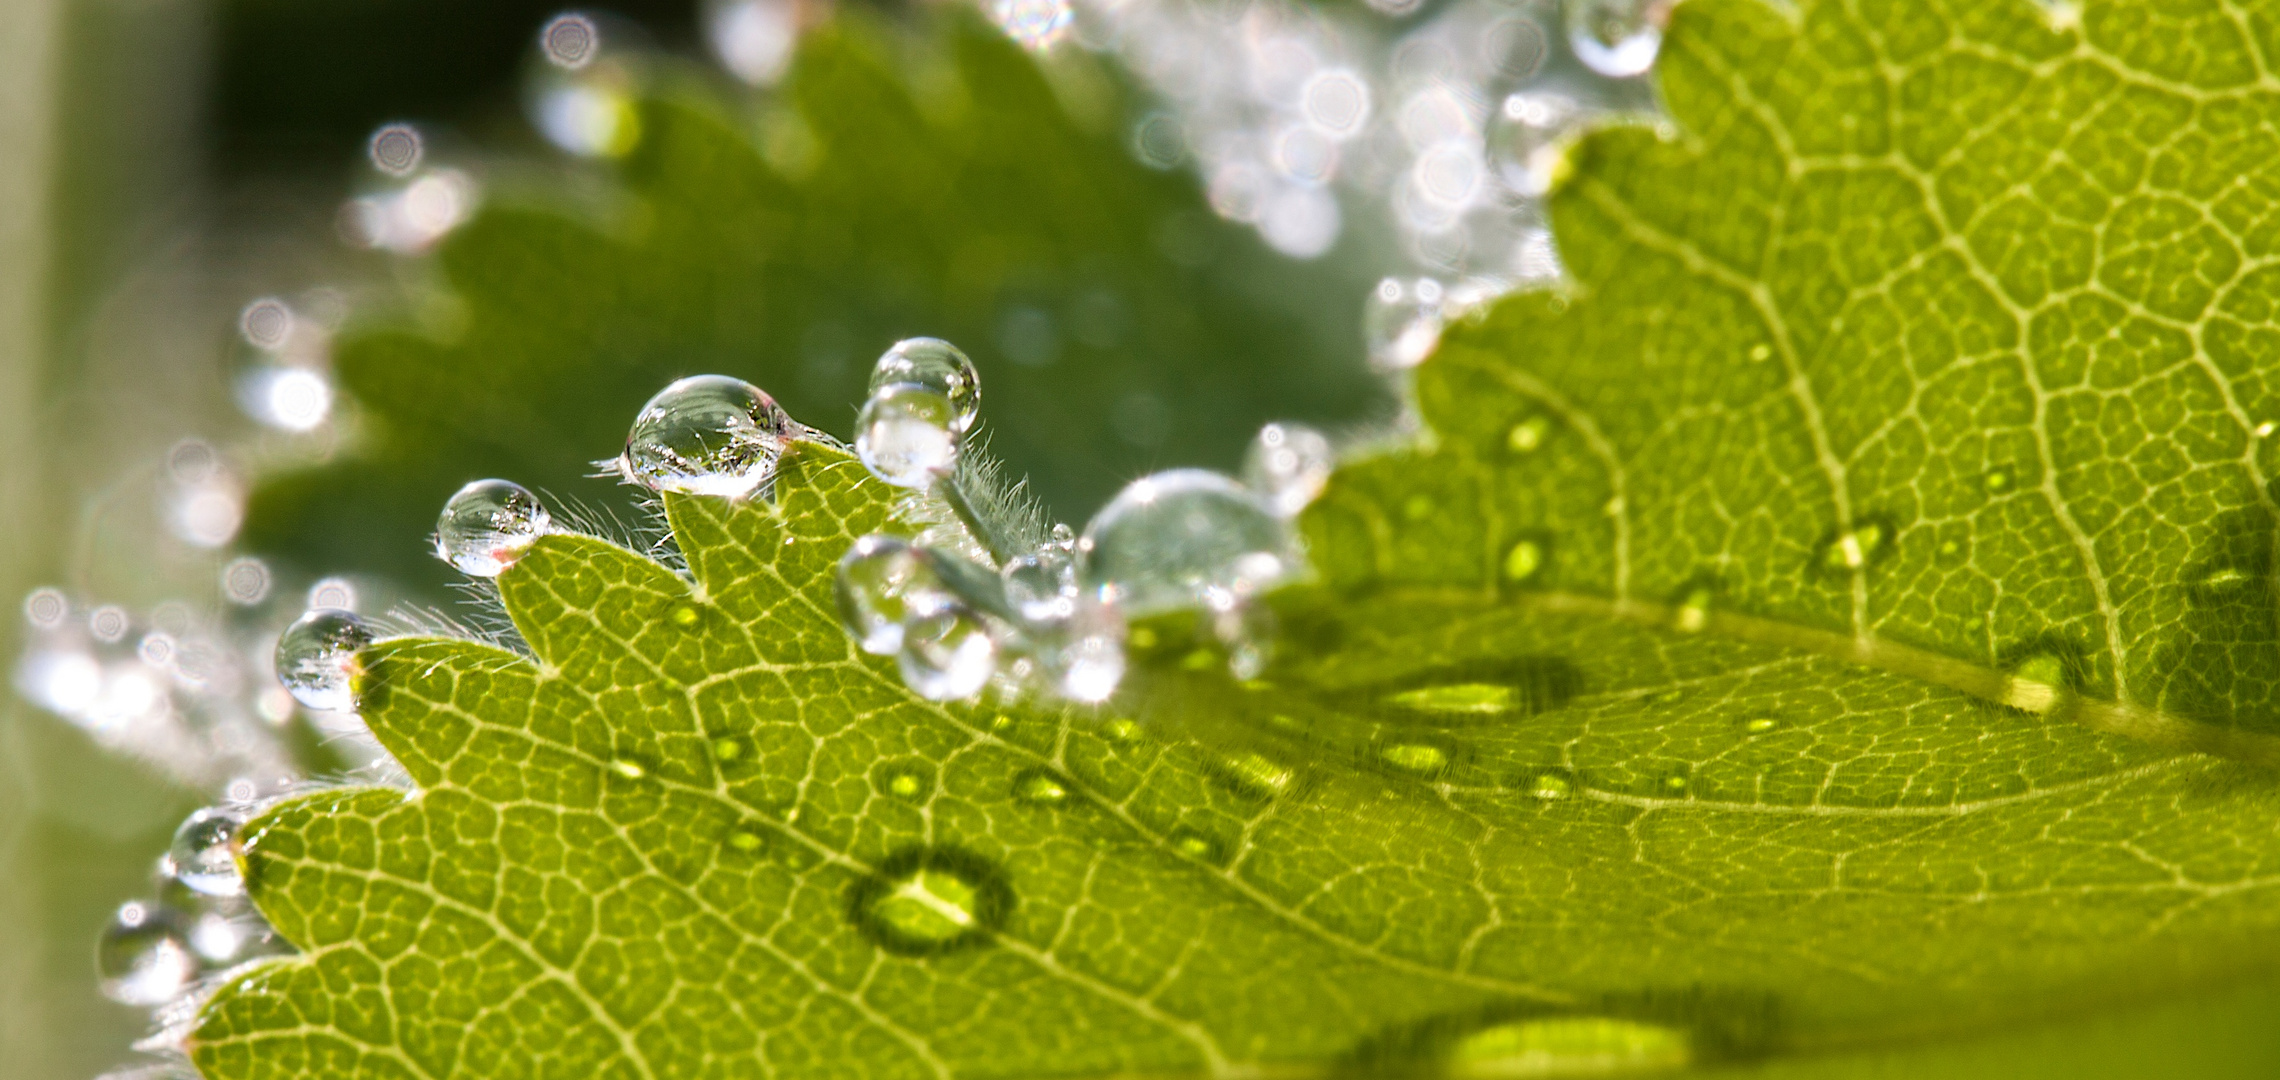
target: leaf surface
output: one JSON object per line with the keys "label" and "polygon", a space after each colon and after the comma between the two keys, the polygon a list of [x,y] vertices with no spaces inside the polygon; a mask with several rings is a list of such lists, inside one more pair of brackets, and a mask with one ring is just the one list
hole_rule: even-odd
{"label": "leaf surface", "polygon": [[331,793],[280,806],[252,827],[245,857],[256,899],[307,957],[247,975],[210,1006],[192,1052],[211,1076],[1318,1074],[1526,1075],[1773,1058],[1788,1076],[1843,1048],[1898,1046],[2153,1000],[2271,970],[2280,807],[2272,776],[2276,518],[2265,478],[2276,342],[2270,313],[2275,102],[2263,59],[2275,22],[2238,6],[2086,4],[2072,26],[2032,3],[1690,1],[1676,10],[1660,74],[1678,132],[1617,128],[1584,139],[1553,208],[1572,287],[1514,298],[1450,334],[1418,379],[1429,444],[1347,464],[1304,522],[1319,580],[1276,597],[1278,659],[1261,681],[1233,683],[1171,623],[1141,627],[1129,692],[1106,711],[919,703],[836,628],[829,567],[853,535],[891,526],[887,498],[837,451],[804,446],[773,508],[667,501],[691,580],[594,539],[551,537],[499,581],[536,661],[471,643],[406,639],[373,651],[368,718],[422,790]]}

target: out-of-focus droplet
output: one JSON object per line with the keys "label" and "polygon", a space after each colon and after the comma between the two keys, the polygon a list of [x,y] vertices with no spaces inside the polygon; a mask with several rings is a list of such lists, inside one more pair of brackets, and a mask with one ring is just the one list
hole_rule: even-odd
{"label": "out-of-focus droplet", "polygon": [[1266,195],[1258,207],[1257,222],[1261,237],[1272,247],[1283,254],[1300,259],[1311,259],[1326,253],[1334,244],[1342,229],[1343,221],[1336,198],[1318,186],[1284,185]]}
{"label": "out-of-focus droplet", "polygon": [[114,643],[121,640],[131,627],[131,618],[124,609],[114,605],[105,605],[92,611],[88,620],[90,633],[98,640],[107,643]]}
{"label": "out-of-focus droplet", "polygon": [[85,715],[103,694],[104,680],[102,667],[94,657],[74,649],[28,651],[19,663],[16,676],[17,685],[27,698],[36,704],[66,718],[78,719]]}
{"label": "out-of-focus droplet", "polygon": [[769,395],[747,382],[732,377],[710,375],[685,378],[668,386],[643,406],[632,427],[618,468],[626,479],[655,491],[744,498],[764,489],[774,477],[777,463],[796,426]]}
{"label": "out-of-focus droplet", "polygon": [[1143,164],[1158,170],[1172,169],[1185,159],[1189,151],[1183,126],[1177,117],[1165,112],[1155,112],[1149,114],[1136,124],[1133,133],[1133,149],[1136,156]]}
{"label": "out-of-focus droplet", "polygon": [[241,312],[239,324],[241,335],[247,343],[265,351],[277,351],[285,345],[291,336],[295,325],[295,317],[291,308],[283,301],[275,297],[263,297],[248,303]]}
{"label": "out-of-focus droplet", "polygon": [[590,64],[598,54],[602,44],[598,26],[590,17],[579,13],[564,13],[553,18],[542,28],[539,38],[540,50],[549,62],[566,70],[579,70]]}
{"label": "out-of-focus droplet", "polygon": [[960,454],[960,433],[956,429],[957,413],[949,397],[929,387],[905,383],[880,387],[869,396],[858,415],[855,442],[856,455],[875,477],[889,484],[907,488],[925,488],[954,470]]}
{"label": "out-of-focus droplet", "polygon": [[321,373],[300,367],[268,367],[249,372],[240,384],[242,405],[253,418],[269,426],[292,432],[311,431],[323,424],[330,414],[333,402],[332,387]]}
{"label": "out-of-focus droplet", "polygon": [[1066,783],[1049,771],[1040,769],[1025,772],[1016,778],[1013,784],[1012,793],[1017,800],[1034,805],[1057,806],[1067,802],[1070,792]]}
{"label": "out-of-focus droplet", "polygon": [[317,710],[343,712],[355,709],[356,682],[362,671],[356,655],[375,640],[375,634],[363,620],[348,610],[321,608],[309,611],[289,627],[280,638],[275,655],[275,667],[279,681],[303,706]]}
{"label": "out-of-focus droplet", "polygon": [[71,606],[69,600],[61,591],[51,587],[41,587],[33,590],[26,595],[23,605],[25,616],[34,627],[45,630],[59,627],[68,618]]}
{"label": "out-of-focus droplet", "polygon": [[582,157],[619,157],[631,151],[640,139],[640,119],[633,98],[618,85],[618,80],[590,79],[560,82],[541,91],[533,101],[534,121],[541,134],[556,146]]}
{"label": "out-of-focus droplet", "polygon": [[1049,48],[1067,35],[1074,21],[1074,12],[1068,0],[990,0],[988,7],[991,17],[1012,40],[1029,49],[1042,50]]}
{"label": "out-of-focus droplet", "polygon": [[1438,343],[1443,324],[1441,309],[1443,290],[1438,281],[1427,277],[1408,281],[1391,277],[1381,280],[1367,300],[1364,313],[1364,326],[1369,357],[1380,370],[1395,371],[1413,368],[1429,356]]}
{"label": "out-of-focus droplet", "polygon": [[1081,595],[1071,598],[1069,614],[1058,621],[1035,629],[1032,636],[1037,640],[1037,656],[1056,695],[1082,703],[1097,704],[1113,696],[1126,672],[1125,627],[1119,611],[1094,597]]}
{"label": "out-of-focus droplet", "polygon": [[1261,500],[1228,477],[1202,470],[1176,470],[1147,476],[1128,485],[1090,521],[1079,544],[1084,556],[1079,578],[1085,587],[1130,617],[1194,606],[1225,612],[1287,578],[1297,566],[1284,525]]}
{"label": "out-of-focus droplet", "polygon": [[249,556],[236,559],[225,565],[220,576],[222,592],[230,602],[243,606],[257,605],[268,597],[271,586],[271,575],[265,563],[257,558]]}
{"label": "out-of-focus droplet", "polygon": [[389,176],[399,178],[409,176],[421,166],[424,155],[423,139],[417,129],[409,124],[393,123],[381,127],[374,131],[367,144],[368,158],[375,169]]}
{"label": "out-of-focus droplet", "polygon": [[257,914],[212,909],[187,918],[184,937],[203,970],[211,972],[225,971],[252,960],[273,956],[289,955],[295,951]]}
{"label": "out-of-focus droplet", "polygon": [[185,927],[179,914],[150,901],[133,901],[121,906],[101,935],[96,953],[101,992],[113,1001],[136,1006],[159,1006],[174,1000],[187,989],[198,974],[199,965],[186,940]]}
{"label": "out-of-focus droplet", "polygon": [[489,479],[468,483],[451,497],[437,520],[436,555],[464,573],[481,577],[494,577],[518,560],[551,527],[550,515],[534,494],[521,486],[505,480]]}
{"label": "out-of-focus droplet", "polygon": [[1545,196],[1560,178],[1564,162],[1562,149],[1568,136],[1591,115],[1575,99],[1553,91],[1515,93],[1507,97],[1492,119],[1488,137],[1489,154],[1502,184],[1517,194],[1531,198]]}
{"label": "out-of-focus droplet", "polygon": [[836,594],[843,624],[864,651],[888,657],[901,651],[904,637],[903,622],[910,611],[912,598],[925,594],[939,594],[941,599],[924,601],[934,605],[950,599],[940,579],[919,551],[898,537],[877,534],[860,537],[839,562],[836,580]]}
{"label": "out-of-focus droplet", "polygon": [[237,831],[244,823],[244,816],[236,810],[225,807],[207,807],[194,812],[177,828],[163,863],[166,873],[189,888],[203,895],[223,897],[243,895],[244,887],[233,849]]}
{"label": "out-of-focus droplet", "polygon": [[1418,156],[1411,173],[1414,190],[1431,204],[1446,211],[1460,211],[1474,205],[1482,194],[1487,173],[1483,150],[1477,137],[1468,137],[1444,140],[1429,147]]}
{"label": "out-of-focus droplet", "polygon": [[894,385],[914,385],[934,391],[949,403],[951,414],[950,430],[961,435],[970,430],[978,418],[981,401],[981,390],[978,370],[967,355],[950,343],[936,338],[918,337],[898,341],[875,362],[868,387],[872,394]]}
{"label": "out-of-focus droplet", "polygon": [[1369,84],[1360,74],[1348,68],[1328,68],[1315,72],[1300,90],[1300,111],[1311,126],[1332,138],[1342,140],[1359,134],[1368,121],[1372,97]]}
{"label": "out-of-focus droplet", "polygon": [[359,596],[355,585],[351,580],[341,577],[326,577],[311,585],[306,595],[305,606],[309,608],[333,608],[354,612],[359,606]]}
{"label": "out-of-focus droplet", "polygon": [[981,616],[963,604],[927,594],[918,597],[903,621],[902,646],[896,655],[907,688],[930,700],[955,700],[973,697],[985,687],[996,671],[998,644]]}
{"label": "out-of-focus droplet", "polygon": [[1278,516],[1293,517],[1319,495],[1326,485],[1335,463],[1329,440],[1310,426],[1288,422],[1265,424],[1253,441],[1245,461],[1244,481]]}
{"label": "out-of-focus droplet", "polygon": [[1522,82],[1535,77],[1549,54],[1549,44],[1542,29],[1534,19],[1524,15],[1513,15],[1495,19],[1478,38],[1481,58],[1503,78],[1512,82]]}
{"label": "out-of-focus droplet", "polygon": [[1661,45],[1662,27],[1668,18],[1672,0],[1565,0],[1565,15],[1570,44],[1578,60],[1596,73],[1615,79],[1641,75],[1653,66]]}
{"label": "out-of-focus droplet", "polygon": [[1653,1072],[1683,1067],[1692,1060],[1691,1040],[1683,1029],[1612,1017],[1561,1015],[1500,1023],[1474,1032],[1454,1042],[1439,1074],[1455,1080],[1500,1080],[1512,1077],[1556,1077]]}
{"label": "out-of-focus droplet", "polygon": [[714,6],[706,24],[709,42],[715,54],[730,73],[753,87],[774,85],[785,71],[798,35],[798,12],[795,0],[738,0]]}
{"label": "out-of-focus droplet", "polygon": [[1015,613],[1032,622],[1049,623],[1065,619],[1075,613],[1075,600],[1078,589],[1073,558],[1063,549],[1051,548],[1040,552],[1019,556],[1006,561],[1000,572],[1006,599]]}

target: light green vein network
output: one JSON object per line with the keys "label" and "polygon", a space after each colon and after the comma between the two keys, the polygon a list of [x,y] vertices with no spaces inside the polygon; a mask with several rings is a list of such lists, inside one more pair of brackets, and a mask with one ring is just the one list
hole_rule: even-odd
{"label": "light green vein network", "polygon": [[[1463,1070],[1468,1033],[1515,1018],[1574,1015],[1671,1030],[1694,1061],[1915,1041],[2112,1006],[2269,970],[2280,949],[2280,793],[2263,768],[2278,730],[2271,441],[2275,399],[2276,23],[2266,5],[1688,1],[1676,10],[1660,70],[1675,130],[1613,129],[1583,140],[1553,207],[1570,287],[1512,299],[1451,333],[1417,379],[1426,446],[1346,465],[1304,522],[1319,583],[1278,598],[1279,658],[1261,682],[1238,685],[1159,646],[1108,711],[922,703],[844,637],[830,608],[830,567],[854,535],[891,526],[888,495],[837,450],[801,445],[767,506],[667,500],[688,579],[597,539],[549,537],[498,583],[535,660],[480,644],[410,638],[373,649],[366,716],[420,791],[344,790],[285,803],[249,828],[245,860],[256,901],[305,956],[243,976],[208,1005],[191,1053],[209,1077],[990,1076]],[[859,916],[921,870],[970,885],[974,923],[932,951]]]}

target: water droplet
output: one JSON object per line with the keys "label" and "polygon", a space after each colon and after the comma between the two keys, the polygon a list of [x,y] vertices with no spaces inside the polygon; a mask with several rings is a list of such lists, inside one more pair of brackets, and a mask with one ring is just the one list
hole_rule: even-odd
{"label": "water droplet", "polygon": [[985,941],[1011,910],[1013,897],[998,868],[977,856],[955,849],[929,848],[907,850],[882,863],[876,875],[860,881],[851,895],[851,909],[857,923],[882,949],[902,955],[930,955]]}
{"label": "water droplet", "polygon": [[1284,579],[1295,569],[1296,558],[1282,522],[1255,497],[1229,478],[1202,470],[1174,470],[1133,481],[1091,520],[1079,544],[1084,556],[1079,579],[1103,601],[1117,606],[1128,615],[1142,615],[1199,605],[1214,611],[1228,611]]}
{"label": "water droplet", "polygon": [[628,779],[637,780],[641,779],[647,775],[647,768],[638,761],[621,758],[612,761],[609,766],[612,771]]}
{"label": "water droplet", "polygon": [[874,476],[891,485],[923,489],[954,470],[960,454],[960,433],[952,426],[956,416],[949,397],[933,389],[911,384],[892,384],[873,391],[858,415],[855,444],[858,457]]}
{"label": "water droplet", "polygon": [[51,587],[41,587],[27,594],[23,603],[23,610],[28,621],[34,626],[41,629],[52,629],[61,626],[70,613],[70,601],[61,591]]}
{"label": "water droplet", "polygon": [[1074,12],[1069,0],[989,0],[988,9],[991,17],[1010,39],[1028,49],[1042,51],[1060,41],[1068,32],[1074,21]]}
{"label": "water droplet", "polygon": [[1128,718],[1116,718],[1103,726],[1104,733],[1110,741],[1125,744],[1137,742],[1140,736],[1140,728],[1136,722]]}
{"label": "water droplet", "polygon": [[2280,425],[2276,425],[2274,421],[2267,420],[2257,425],[2253,431],[2254,435],[2259,438],[2270,437]]}
{"label": "water droplet", "polygon": [[1713,595],[1710,589],[1702,586],[1690,591],[1674,613],[1673,626],[1680,633],[1698,633],[1707,627]]}
{"label": "water droplet", "polygon": [[744,498],[764,488],[773,478],[778,460],[797,427],[769,395],[749,383],[730,377],[709,375],[686,378],[671,384],[645,404],[633,424],[617,468],[626,479],[655,491]]}
{"label": "water droplet", "polygon": [[1169,836],[1173,849],[1186,857],[1213,864],[1220,864],[1225,858],[1223,845],[1213,838],[1199,831],[1184,826],[1175,829]]}
{"label": "water droplet", "polygon": [[1489,1080],[1496,1078],[1583,1076],[1623,1074],[1684,1066],[1691,1060],[1691,1039],[1683,1030],[1636,1021],[1596,1016],[1550,1016],[1498,1024],[1466,1035],[1451,1046],[1442,1074],[1464,1080]]}
{"label": "water droplet", "polygon": [[760,851],[765,845],[765,838],[755,829],[737,829],[730,832],[726,841],[729,847],[736,851],[748,854]]}
{"label": "water droplet", "polygon": [[175,912],[150,902],[132,901],[120,907],[98,941],[97,962],[101,992],[113,1001],[136,1006],[156,1006],[168,1003],[185,991],[198,973],[198,961],[189,946],[183,919]]}
{"label": "water droplet", "polygon": [[579,70],[590,64],[599,51],[601,45],[599,28],[592,19],[582,14],[566,13],[555,17],[542,28],[539,41],[542,53],[550,63],[568,70]]}
{"label": "water droplet", "polygon": [[2062,657],[2052,653],[2037,653],[2026,658],[2014,665],[2003,683],[2001,703],[2034,714],[2048,713],[2062,702],[2068,685],[2066,666]]}
{"label": "water droplet", "polygon": [[1748,353],[1748,358],[1753,362],[1761,363],[1771,359],[1773,352],[1770,346],[1762,343],[1752,347]]}
{"label": "water droplet", "polygon": [[743,757],[746,749],[742,741],[733,737],[722,737],[714,740],[711,745],[711,752],[716,761],[725,763],[735,761]]}
{"label": "water droplet", "polygon": [[1537,574],[1544,562],[1544,547],[1535,540],[1521,540],[1513,545],[1505,558],[1503,567],[1506,580],[1515,583],[1525,582]]}
{"label": "water droplet", "polygon": [[2213,596],[2223,596],[2240,593],[2253,579],[2251,574],[2237,567],[2226,566],[2210,571],[2199,580],[2199,587],[2204,593]]}
{"label": "water droplet", "polygon": [[1678,793],[1684,792],[1690,786],[1690,778],[1682,773],[1674,773],[1663,778],[1662,786],[1667,792]]}
{"label": "water droplet", "polygon": [[1408,282],[1390,277],[1382,280],[1365,302],[1364,324],[1368,355],[1375,366],[1384,371],[1399,371],[1417,367],[1438,345],[1444,321],[1441,311],[1441,283],[1427,277]]}
{"label": "water droplet", "polygon": [[1125,675],[1127,662],[1122,643],[1122,625],[1111,608],[1088,599],[1078,613],[1059,628],[1056,635],[1046,638],[1039,657],[1048,673],[1052,675],[1056,691],[1066,698],[1083,703],[1100,703],[1112,696]]}
{"label": "water droplet", "polygon": [[1770,717],[1758,717],[1747,720],[1743,726],[1745,731],[1751,734],[1761,734],[1773,731],[1779,726],[1779,721]]}
{"label": "water droplet", "polygon": [[1843,571],[1860,569],[1879,553],[1886,539],[1886,530],[1881,524],[1866,523],[1838,536],[1824,552],[1822,563],[1827,569]]}
{"label": "water droplet", "polygon": [[307,612],[281,635],[274,659],[277,678],[296,700],[309,709],[343,712],[355,709],[356,684],[363,672],[357,654],[376,639],[374,633],[364,621],[353,613],[335,608],[320,608]]}
{"label": "water droplet", "polygon": [[[397,123],[381,126],[370,137],[367,147],[368,158],[375,169],[391,177],[404,178],[418,169],[424,156],[423,140],[415,126]],[[291,312],[283,303],[274,299],[265,299],[249,305],[241,319],[241,324],[249,340],[258,346],[273,349],[284,342],[291,329]],[[282,319],[275,318],[265,310],[262,318],[256,319],[255,308],[266,306],[282,314]],[[272,324],[282,324],[280,329],[270,330]]]}
{"label": "water droplet", "polygon": [[1388,764],[1403,771],[1426,776],[1437,775],[1448,766],[1448,754],[1440,747],[1425,743],[1400,743],[1384,747],[1380,752],[1381,758]]}
{"label": "water droplet", "polygon": [[1413,522],[1424,521],[1434,513],[1437,506],[1431,497],[1420,493],[1411,495],[1403,504],[1402,511],[1404,518]]}
{"label": "water droplet", "polygon": [[1015,778],[1012,789],[1013,797],[1020,801],[1038,805],[1057,806],[1066,802],[1069,797],[1068,785],[1050,771],[1034,769],[1022,773]]}
{"label": "water droplet", "polygon": [[932,770],[920,765],[905,763],[891,763],[880,766],[874,774],[875,787],[883,793],[904,800],[919,800],[932,790]]}
{"label": "water droplet", "polygon": [[668,614],[669,621],[676,626],[685,629],[694,628],[700,620],[700,613],[696,606],[689,604],[677,604],[672,607]]}
{"label": "water droplet", "polygon": [[236,833],[246,820],[239,811],[222,807],[209,807],[195,811],[184,820],[175,833],[162,865],[166,874],[194,891],[208,896],[225,897],[242,895],[245,890],[233,849]]}
{"label": "water droplet", "polygon": [[1285,793],[1294,781],[1296,773],[1290,768],[1255,752],[1243,752],[1225,758],[1221,763],[1226,779],[1244,793],[1261,798],[1268,798]]}
{"label": "water droplet", "polygon": [[1529,786],[1529,794],[1538,799],[1547,801],[1567,798],[1572,794],[1573,782],[1565,775],[1555,772],[1544,772],[1535,776]]}
{"label": "water droplet", "polygon": [[1004,563],[1001,575],[1006,600],[1020,617],[1034,622],[1049,623],[1067,619],[1075,613],[1078,585],[1074,559],[1056,547],[1016,557]]}
{"label": "water droplet", "polygon": [[291,954],[294,950],[276,934],[273,928],[257,914],[239,914],[224,910],[210,910],[185,919],[184,932],[185,940],[205,971],[224,970],[261,957]]}
{"label": "water droplet", "polygon": [[1518,702],[1514,688],[1508,685],[1481,683],[1464,683],[1420,688],[1389,695],[1385,700],[1388,704],[1424,712],[1464,715],[1496,715],[1512,710]]}
{"label": "water droplet", "polygon": [[1566,7],[1569,41],[1577,59],[1594,72],[1614,79],[1640,75],[1653,66],[1661,43],[1661,20],[1667,17],[1668,4],[1650,0],[1568,0]]}
{"label": "water droplet", "polygon": [[894,655],[901,650],[904,636],[903,623],[914,597],[944,593],[941,583],[917,550],[899,537],[877,534],[860,537],[841,559],[837,571],[836,594],[843,624],[864,651],[877,655]]}
{"label": "water droplet", "polygon": [[1997,468],[1988,471],[1983,478],[1983,485],[1986,491],[1992,494],[2007,491],[2013,487],[2015,479],[2011,470],[2007,468]]}
{"label": "water droplet", "polygon": [[1507,434],[1507,445],[1513,452],[1525,454],[1532,453],[1542,446],[1550,431],[1549,419],[1539,416],[1524,420],[1514,425]]}
{"label": "water droplet", "polygon": [[479,577],[494,577],[520,558],[550,528],[550,515],[532,492],[509,481],[490,479],[468,483],[450,498],[437,522],[436,555],[462,572]]}
{"label": "water droplet", "polygon": [[1273,423],[1263,426],[1249,448],[1244,469],[1244,481],[1274,513],[1286,518],[1295,516],[1324,491],[1335,463],[1329,440],[1313,428],[1293,423]]}
{"label": "water droplet", "polygon": [[88,616],[89,631],[96,639],[105,643],[115,643],[121,640],[131,628],[132,619],[124,609],[115,605],[107,605],[94,609]]}
{"label": "water droplet", "polygon": [[901,340],[880,357],[874,367],[868,388],[874,396],[887,387],[900,385],[922,387],[940,395],[950,408],[946,428],[961,437],[978,419],[981,392],[977,369],[963,352],[944,340],[923,337]]}
{"label": "water droplet", "polygon": [[905,597],[909,610],[902,622],[901,647],[896,655],[906,687],[928,700],[957,700],[978,695],[996,671],[998,643],[979,615],[943,594],[927,594],[922,597]]}

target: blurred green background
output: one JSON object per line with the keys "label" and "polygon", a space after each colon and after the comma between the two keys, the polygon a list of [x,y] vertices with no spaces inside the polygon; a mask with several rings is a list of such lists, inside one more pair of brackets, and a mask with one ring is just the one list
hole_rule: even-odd
{"label": "blurred green background", "polygon": [[[583,474],[649,391],[676,375],[719,369],[760,381],[804,420],[846,435],[870,355],[906,333],[948,335],[973,352],[984,373],[994,446],[1062,519],[1078,523],[1125,478],[1173,464],[1229,468],[1259,421],[1293,417],[1344,428],[1384,421],[1391,403],[1362,364],[1360,298],[1391,259],[1363,220],[1323,259],[1296,263],[1211,215],[1192,175],[1144,169],[1123,150],[1142,101],[1110,66],[1074,54],[1041,72],[960,7],[848,6],[773,95],[740,94],[703,70],[694,0],[621,0],[608,8],[638,26],[654,51],[642,141],[622,163],[573,166],[531,135],[521,107],[535,30],[561,5],[527,0],[0,0],[0,461],[0,596],[47,584],[130,607],[214,590],[212,560],[152,556],[151,464],[183,436],[266,445],[233,400],[237,312],[249,298],[330,283],[356,288],[359,307],[334,356],[361,409],[362,456],[304,461],[259,489],[243,540],[290,574],[377,572],[431,597],[447,579],[419,542],[443,496],[474,475],[506,475],[606,506],[621,496]],[[129,1062],[148,1015],[95,994],[92,943],[115,905],[142,892],[173,824],[211,793],[175,787],[156,769],[97,749],[78,729],[0,694],[0,1075],[25,1080],[79,1080]],[[2266,1028],[2280,992],[2252,988],[2123,1019],[2101,1018],[1959,1047],[1783,1063],[1771,1075],[2280,1075]],[[427,125],[438,152],[486,162],[494,209],[425,261],[354,252],[335,239],[340,199],[371,178],[361,148],[376,124],[408,119]],[[812,168],[767,150],[786,131],[806,140]],[[1061,331],[1046,353],[1020,331],[1039,312]],[[6,618],[0,652],[13,663],[25,624]],[[434,296],[461,298],[439,321]]]}

